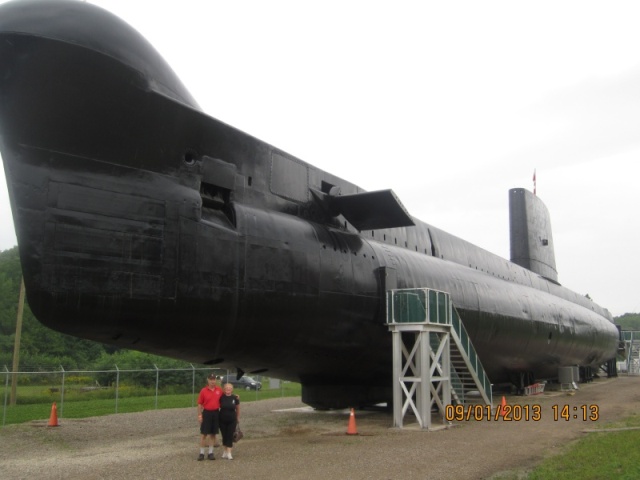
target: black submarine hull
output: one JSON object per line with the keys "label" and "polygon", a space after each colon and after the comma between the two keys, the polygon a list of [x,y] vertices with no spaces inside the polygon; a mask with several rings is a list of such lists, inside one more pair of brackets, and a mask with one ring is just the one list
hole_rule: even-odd
{"label": "black submarine hull", "polygon": [[427,287],[449,292],[493,384],[508,381],[515,372],[532,372],[538,378],[555,377],[559,365],[597,366],[614,357],[619,336],[608,311],[558,284],[414,218],[412,227],[358,229],[326,204],[326,197],[337,189],[345,196],[365,193],[359,188],[204,114],[168,66],[139,34],[108,12],[78,1],[11,1],[0,7],[0,141],[29,304],[37,319],[53,329],[92,340],[211,365],[223,365],[303,383],[303,401],[320,407],[343,407],[391,399],[391,338],[385,323],[385,291],[389,288]]}

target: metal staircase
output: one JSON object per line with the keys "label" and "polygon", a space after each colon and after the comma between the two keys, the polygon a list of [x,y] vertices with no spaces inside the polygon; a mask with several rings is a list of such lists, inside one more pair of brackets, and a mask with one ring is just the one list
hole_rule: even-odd
{"label": "metal staircase", "polygon": [[387,291],[387,324],[393,335],[394,355],[394,425],[401,427],[403,417],[409,409],[413,410],[422,428],[430,428],[430,410],[436,407],[443,416],[447,404],[483,403],[492,406],[491,385],[457,312],[453,307],[448,293],[430,289],[402,289]]}

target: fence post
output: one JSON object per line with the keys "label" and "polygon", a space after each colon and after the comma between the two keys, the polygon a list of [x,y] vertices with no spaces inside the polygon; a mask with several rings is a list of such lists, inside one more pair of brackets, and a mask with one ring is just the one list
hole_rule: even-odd
{"label": "fence post", "polygon": [[192,369],[192,391],[191,404],[192,408],[194,406],[195,396],[195,368],[192,363],[190,365]]}
{"label": "fence post", "polygon": [[[259,391],[256,384],[255,394],[256,392],[256,398],[255,396],[256,402],[259,399],[258,394]],[[255,380],[258,382],[260,382],[260,375],[257,375]]]}
{"label": "fence post", "polygon": [[118,407],[119,387],[119,381],[120,371],[117,365],[115,365],[116,371],[117,372],[116,381],[115,401],[115,413],[118,413]]}
{"label": "fence post", "polygon": [[158,407],[158,397],[159,377],[159,370],[157,366],[157,365],[154,364],[154,368],[156,369],[156,376],[155,395],[155,408],[157,411]]}
{"label": "fence post", "polygon": [[4,396],[3,417],[2,426],[5,427],[8,396],[9,384],[9,371],[6,365],[4,366],[5,372],[5,392]]}
{"label": "fence post", "polygon": [[61,364],[60,366],[62,373],[61,394],[61,401],[60,416],[63,417],[64,407],[64,403],[65,383],[65,376],[66,372]]}

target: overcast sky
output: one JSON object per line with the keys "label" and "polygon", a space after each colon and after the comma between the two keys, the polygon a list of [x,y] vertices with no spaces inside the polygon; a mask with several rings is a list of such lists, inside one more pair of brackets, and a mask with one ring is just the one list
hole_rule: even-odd
{"label": "overcast sky", "polygon": [[[550,210],[559,280],[566,287],[589,296],[616,315],[640,311],[640,222],[638,218],[639,195],[633,187],[640,168],[640,2],[540,1],[536,2],[492,1],[320,1],[209,1],[151,2],[131,0],[92,0],[137,28],[164,56],[206,113],[368,190],[392,188],[413,216],[509,259],[508,190],[516,186],[533,190],[532,172],[537,171],[537,193]],[[0,250],[16,245],[4,178],[0,183]]]}

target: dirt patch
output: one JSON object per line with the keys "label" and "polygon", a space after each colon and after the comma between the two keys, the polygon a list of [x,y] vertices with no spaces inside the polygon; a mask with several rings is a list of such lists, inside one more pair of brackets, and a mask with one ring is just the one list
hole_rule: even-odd
{"label": "dirt patch", "polygon": [[[0,430],[0,471],[5,479],[30,479],[43,474],[52,479],[157,478],[195,478],[208,473],[249,476],[255,478],[320,479],[333,478],[370,479],[446,479],[485,479],[504,471],[529,468],[546,456],[561,452],[567,443],[584,435],[583,430],[597,428],[640,410],[640,377],[626,377],[603,379],[582,386],[573,396],[561,391],[528,397],[506,396],[507,405],[529,406],[528,419],[523,416],[518,420],[474,420],[455,422],[440,430],[428,432],[409,424],[410,418],[405,419],[406,429],[392,429],[392,415],[382,412],[356,411],[357,435],[346,435],[350,412],[317,412],[305,407],[299,399],[285,398],[243,404],[241,423],[245,436],[234,448],[234,461],[222,460],[220,449],[216,449],[216,461],[197,462],[198,434],[195,408],[153,411],[74,420],[61,418],[59,427],[33,428],[43,422],[8,426]],[[597,405],[598,420],[582,420],[583,404],[591,417],[591,405]],[[570,420],[554,417],[565,405],[569,406]],[[539,408],[539,419],[532,419],[533,407]]]}

